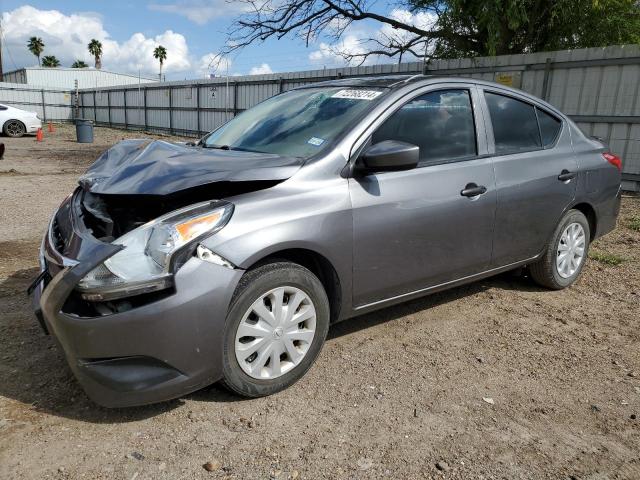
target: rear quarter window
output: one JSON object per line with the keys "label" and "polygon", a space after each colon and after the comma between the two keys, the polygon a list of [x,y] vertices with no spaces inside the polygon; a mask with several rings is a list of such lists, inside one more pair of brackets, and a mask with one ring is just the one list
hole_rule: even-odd
{"label": "rear quarter window", "polygon": [[542,141],[543,146],[546,148],[551,146],[555,143],[561,128],[562,122],[554,116],[553,116],[538,108],[536,108]]}

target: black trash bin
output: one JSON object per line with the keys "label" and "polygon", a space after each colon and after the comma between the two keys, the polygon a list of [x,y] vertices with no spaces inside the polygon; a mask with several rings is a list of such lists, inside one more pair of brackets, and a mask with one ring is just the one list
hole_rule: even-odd
{"label": "black trash bin", "polygon": [[91,120],[81,119],[75,119],[77,143],[93,143],[93,123]]}

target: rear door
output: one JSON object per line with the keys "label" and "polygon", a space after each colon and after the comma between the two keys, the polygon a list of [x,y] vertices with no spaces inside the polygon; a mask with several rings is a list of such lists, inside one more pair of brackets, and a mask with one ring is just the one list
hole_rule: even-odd
{"label": "rear door", "polygon": [[[486,143],[475,87],[455,84],[413,94],[395,107],[386,119],[381,119],[370,129],[368,145],[387,140],[400,140],[420,146],[420,162],[417,168],[408,171],[375,173],[351,178],[348,183],[352,200],[354,233],[353,300],[356,308],[414,292],[480,272],[487,268],[490,261],[496,200],[493,167],[486,153]],[[464,196],[460,193],[473,185],[486,188],[486,193]]]}
{"label": "rear door", "polygon": [[497,206],[492,261],[492,267],[499,267],[531,258],[540,253],[548,241],[563,213],[573,200],[576,190],[577,162],[572,148],[569,130],[560,117],[540,106],[536,105],[523,96],[497,89],[483,88],[482,97],[486,110],[489,150],[493,152],[497,197]]}

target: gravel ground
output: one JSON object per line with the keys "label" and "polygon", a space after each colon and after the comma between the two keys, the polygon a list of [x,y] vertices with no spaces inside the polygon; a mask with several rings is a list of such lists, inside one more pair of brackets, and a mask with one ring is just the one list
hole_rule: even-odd
{"label": "gravel ground", "polygon": [[561,293],[539,289],[524,275],[507,274],[363,316],[335,326],[318,361],[306,377],[293,388],[268,398],[242,401],[216,385],[181,399],[153,406],[115,410],[102,409],[88,400],[74,379],[52,338],[44,335],[33,318],[24,290],[37,270],[37,248],[51,212],[72,189],[78,176],[106,147],[119,140],[144,135],[97,127],[94,145],[75,144],[71,127],[62,125],[41,144],[33,138],[3,139],[8,150],[0,164],[0,473],[1,479],[122,479],[293,478],[630,479],[640,479],[640,232],[631,227],[640,223],[640,197],[625,197],[617,230],[598,241],[578,283]]}

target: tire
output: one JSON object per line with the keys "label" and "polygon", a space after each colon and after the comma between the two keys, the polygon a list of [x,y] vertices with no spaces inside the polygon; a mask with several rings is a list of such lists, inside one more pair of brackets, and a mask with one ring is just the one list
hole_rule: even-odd
{"label": "tire", "polygon": [[[223,384],[231,391],[241,396],[254,398],[274,394],[294,384],[306,373],[320,353],[328,331],[330,314],[329,301],[320,280],[309,270],[297,264],[286,262],[277,262],[264,265],[249,271],[243,276],[236,290],[226,320],[223,351]],[[289,302],[294,302],[294,321],[289,320]],[[280,323],[276,319],[276,311],[282,311]],[[278,298],[282,298],[282,308],[278,310]],[[259,336],[243,335],[256,332]],[[253,351],[259,344],[262,349]],[[261,315],[256,314],[254,308],[260,311]],[[298,323],[296,319],[306,319]]]}
{"label": "tire", "polygon": [[[542,257],[535,263],[530,265],[529,270],[534,281],[540,285],[555,290],[563,289],[573,284],[580,274],[588,257],[588,252],[590,241],[590,225],[584,214],[577,210],[569,210],[561,219]],[[575,243],[574,254],[568,244],[562,237],[570,226],[574,232],[580,233],[580,228],[583,236],[582,244],[579,239],[581,235],[577,235],[578,239]],[[564,251],[568,262],[563,264],[564,269],[560,270],[558,263],[561,262],[560,256]],[[578,245],[583,244],[581,259],[577,261],[576,256],[580,251]],[[573,263],[568,259],[573,258]],[[572,267],[576,264],[575,271]]]}
{"label": "tire", "polygon": [[21,121],[17,120],[9,120],[4,124],[3,131],[6,136],[15,138],[22,137],[26,132],[26,127]]}

